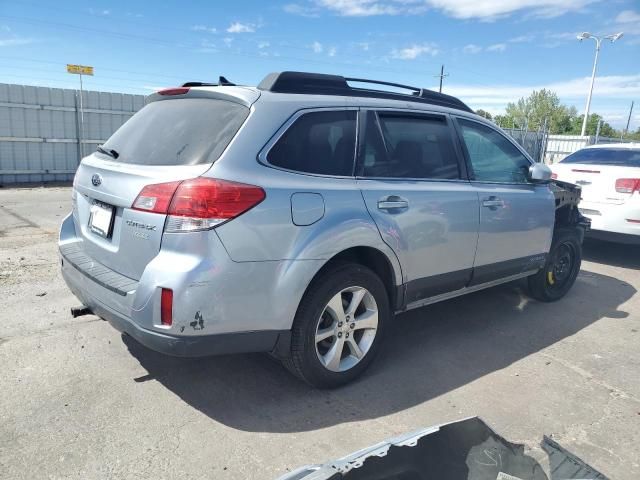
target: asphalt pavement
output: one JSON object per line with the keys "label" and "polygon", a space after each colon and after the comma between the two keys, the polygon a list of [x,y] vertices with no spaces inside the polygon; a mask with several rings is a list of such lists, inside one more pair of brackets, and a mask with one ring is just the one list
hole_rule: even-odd
{"label": "asphalt pavement", "polygon": [[322,463],[398,434],[478,414],[508,440],[524,443],[535,457],[544,460],[539,445],[544,433],[613,479],[640,479],[640,248],[589,240],[585,245],[583,268],[572,291],[558,303],[544,304],[529,299],[517,282],[405,313],[395,318],[380,356],[364,378],[340,390],[318,391],[305,386],[267,356],[258,354],[192,359],[169,358],[147,350],[93,315],[72,319],[68,309],[78,304],[60,278],[56,244],[57,227],[72,205],[68,186],[0,190],[0,479],[273,479],[304,464]]}

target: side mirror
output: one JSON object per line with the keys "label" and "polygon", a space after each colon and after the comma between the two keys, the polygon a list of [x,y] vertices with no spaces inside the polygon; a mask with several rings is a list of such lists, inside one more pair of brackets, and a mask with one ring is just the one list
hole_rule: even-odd
{"label": "side mirror", "polygon": [[552,172],[550,168],[546,165],[541,163],[535,163],[529,167],[529,172],[528,176],[530,181],[537,183],[549,182],[552,176]]}

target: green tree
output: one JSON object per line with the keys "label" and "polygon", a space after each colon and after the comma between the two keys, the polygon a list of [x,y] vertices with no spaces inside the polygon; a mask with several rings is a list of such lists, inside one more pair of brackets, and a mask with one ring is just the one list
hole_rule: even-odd
{"label": "green tree", "polygon": [[492,115],[488,112],[482,109],[479,109],[475,111],[476,114],[481,116],[489,120],[491,120],[493,119]]}
{"label": "green tree", "polygon": [[639,126],[635,132],[633,132],[631,131],[624,135],[624,139],[628,139],[638,141],[640,141],[640,128]]}
{"label": "green tree", "polygon": [[522,127],[526,123],[529,130],[535,130],[544,125],[546,119],[548,128],[552,134],[561,134],[568,133],[572,128],[572,120],[577,114],[575,107],[568,107],[560,103],[559,97],[553,92],[549,90],[543,89],[539,91],[533,91],[529,97],[525,98],[521,98],[515,103],[508,103],[504,117],[500,116],[504,126],[510,126],[513,122],[517,127]]}
{"label": "green tree", "polygon": [[[585,133],[587,135],[595,136],[597,131],[597,126],[599,121],[603,120],[602,116],[593,112],[589,116]],[[607,137],[620,137],[620,132],[616,131],[609,123],[603,121],[600,130],[600,136]],[[581,133],[584,115],[574,116],[572,120],[572,127],[568,133],[575,135],[580,135]]]}

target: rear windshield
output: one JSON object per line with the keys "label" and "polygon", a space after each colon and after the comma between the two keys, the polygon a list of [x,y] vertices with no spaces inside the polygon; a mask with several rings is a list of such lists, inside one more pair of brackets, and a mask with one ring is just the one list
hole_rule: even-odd
{"label": "rear windshield", "polygon": [[594,148],[590,149],[584,149],[571,154],[561,161],[561,163],[568,164],[592,164],[617,166],[636,167],[640,167],[640,150],[607,148]]}
{"label": "rear windshield", "polygon": [[231,102],[222,100],[197,98],[198,99],[178,99],[155,101],[145,106],[112,135],[103,146],[106,150],[114,150],[119,154],[117,161],[130,164],[149,165],[191,165],[215,162],[237,132],[250,112],[247,107]]}

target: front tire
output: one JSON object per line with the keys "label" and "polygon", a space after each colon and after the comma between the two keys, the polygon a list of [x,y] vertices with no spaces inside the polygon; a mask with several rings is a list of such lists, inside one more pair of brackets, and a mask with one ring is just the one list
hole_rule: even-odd
{"label": "front tire", "polygon": [[574,283],[580,270],[582,255],[582,246],[579,233],[576,229],[564,228],[556,231],[545,266],[536,274],[528,278],[529,293],[533,298],[545,302],[551,302],[559,300],[570,290]]}
{"label": "front tire", "polygon": [[352,381],[364,372],[374,359],[381,343],[385,325],[390,315],[389,299],[384,284],[374,272],[359,264],[348,263],[335,266],[324,272],[311,283],[300,304],[293,324],[290,356],[282,361],[290,371],[310,385],[319,388],[334,388]]}

